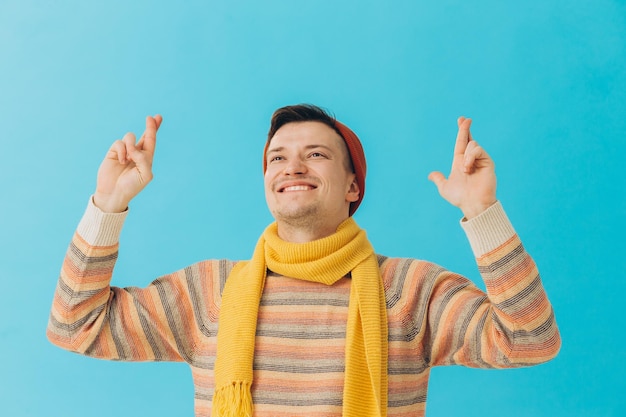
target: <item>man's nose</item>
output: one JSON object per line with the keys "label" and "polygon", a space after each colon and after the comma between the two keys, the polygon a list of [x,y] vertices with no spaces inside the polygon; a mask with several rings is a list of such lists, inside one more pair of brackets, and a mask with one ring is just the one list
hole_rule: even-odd
{"label": "man's nose", "polygon": [[300,158],[291,158],[287,163],[284,170],[285,174],[292,175],[304,174],[307,170],[306,165]]}

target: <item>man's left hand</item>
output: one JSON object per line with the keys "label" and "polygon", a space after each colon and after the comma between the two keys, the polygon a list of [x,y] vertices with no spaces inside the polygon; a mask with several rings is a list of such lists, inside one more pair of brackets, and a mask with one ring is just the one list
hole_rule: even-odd
{"label": "man's left hand", "polygon": [[459,207],[467,219],[474,217],[481,213],[496,202],[496,186],[495,165],[492,159],[485,151],[472,137],[470,127],[472,120],[461,116],[457,121],[458,130],[451,170],[447,179],[441,172],[431,172],[428,177],[437,187],[441,196],[453,205]]}

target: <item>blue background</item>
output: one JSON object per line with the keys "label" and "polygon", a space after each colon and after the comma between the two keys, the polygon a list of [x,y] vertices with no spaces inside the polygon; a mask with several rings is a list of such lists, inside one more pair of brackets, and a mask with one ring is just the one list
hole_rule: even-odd
{"label": "blue background", "polygon": [[458,115],[472,116],[474,136],[495,159],[499,182],[498,195],[525,244],[538,263],[562,333],[563,347],[557,359],[538,367],[500,372],[449,367],[432,371],[427,416],[618,416],[626,409],[624,327],[626,177],[623,164],[626,146],[626,2],[619,0],[571,1],[338,1],[71,1],[1,0],[0,5],[0,277],[0,409],[3,416],[193,416],[193,386],[187,365],[114,363],[86,358],[54,348],[45,338],[49,307],[65,250],[95,184],[96,171],[111,142],[130,130],[141,134],[146,114],[163,113],[154,165],[155,179],[132,204],[113,283],[119,286],[145,286],[153,279],[204,258],[249,258],[257,238],[271,218],[265,206],[261,170],[262,149],[271,114],[276,107],[307,101],[325,107],[361,135],[369,163],[366,199],[354,218],[366,229],[378,253],[429,259],[481,282],[459,222],[460,212],[443,201],[426,177],[430,171],[449,169]]}

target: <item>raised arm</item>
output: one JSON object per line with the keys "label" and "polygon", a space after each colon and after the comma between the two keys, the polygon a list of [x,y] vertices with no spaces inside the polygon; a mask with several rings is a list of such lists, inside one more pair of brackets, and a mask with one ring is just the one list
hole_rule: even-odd
{"label": "raised arm", "polygon": [[432,172],[429,177],[436,185],[442,197],[462,210],[465,216],[462,225],[467,235],[487,290],[487,295],[460,275],[442,272],[433,287],[429,304],[433,342],[432,363],[436,365],[455,363],[481,367],[509,367],[530,365],[543,362],[554,357],[560,348],[560,338],[552,307],[545,292],[537,267],[525,249],[496,198],[496,179],[494,162],[483,148],[479,146],[470,133],[471,120],[460,116],[451,170],[447,179],[441,172]]}
{"label": "raised arm", "polygon": [[151,360],[188,360],[191,349],[177,334],[179,323],[166,314],[167,306],[180,306],[183,318],[194,317],[193,310],[187,301],[187,293],[179,289],[184,287],[184,274],[179,272],[162,277],[144,289],[111,287],[110,282],[118,253],[119,239],[128,204],[152,179],[152,163],[156,140],[156,133],[162,121],[160,116],[146,117],[146,129],[137,144],[132,133],[126,134],[123,139],[113,143],[99,169],[95,194],[78,226],[64,260],[53,301],[47,333],[49,340],[57,346],[72,351],[104,359],[142,361]]}

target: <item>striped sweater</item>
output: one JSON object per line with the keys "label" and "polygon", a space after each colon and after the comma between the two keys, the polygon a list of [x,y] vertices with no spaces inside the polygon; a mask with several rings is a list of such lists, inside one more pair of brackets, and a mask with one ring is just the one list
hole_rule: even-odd
{"label": "striped sweater", "polygon": [[[462,223],[476,257],[479,269],[487,287],[487,295],[466,278],[425,261],[378,256],[386,296],[389,336],[388,375],[388,416],[393,417],[424,416],[430,367],[455,364],[484,368],[510,368],[538,364],[553,358],[560,348],[560,338],[551,306],[544,291],[536,266],[524,249],[500,205],[496,204],[479,216]],[[64,261],[53,302],[47,334],[50,341],[62,348],[97,358],[130,361],[183,361],[189,364],[195,387],[195,416],[210,416],[214,385],[213,372],[221,294],[230,271],[236,262],[227,260],[202,261],[177,272],[160,277],[143,289],[111,287],[110,282],[118,251],[118,239],[126,214],[104,214],[90,203],[73,238]],[[256,417],[283,416],[341,416],[346,325],[351,279],[346,276],[331,286],[280,276],[269,271],[260,305],[255,346],[253,397]]]}

